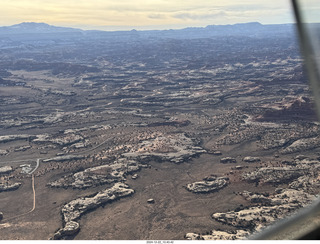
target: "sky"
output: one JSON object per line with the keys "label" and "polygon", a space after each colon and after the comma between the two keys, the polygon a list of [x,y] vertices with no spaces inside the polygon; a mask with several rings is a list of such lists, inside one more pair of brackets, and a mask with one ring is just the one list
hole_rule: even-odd
{"label": "sky", "polygon": [[[42,22],[58,26],[74,27],[83,29],[114,30],[128,30],[135,29],[139,30],[154,29],[176,29],[188,27],[204,27],[208,25],[219,24],[230,24],[252,22],[259,22],[263,24],[269,24],[294,23],[290,0],[0,0],[0,26],[7,26],[24,22]],[[315,4],[320,0],[306,0]]]}

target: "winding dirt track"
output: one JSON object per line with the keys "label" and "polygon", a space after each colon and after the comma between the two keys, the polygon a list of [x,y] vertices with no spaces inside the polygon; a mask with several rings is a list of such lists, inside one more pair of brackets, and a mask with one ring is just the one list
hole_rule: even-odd
{"label": "winding dirt track", "polygon": [[33,208],[27,213],[30,213],[34,211],[36,206],[36,198],[35,183],[35,177],[33,173],[32,175],[32,183],[33,197]]}
{"label": "winding dirt track", "polygon": [[4,223],[5,223],[11,220],[15,219],[19,217],[21,217],[33,212],[35,210],[36,206],[36,198],[35,183],[35,177],[33,173],[32,175],[32,182],[33,198],[33,205],[32,209],[25,213],[17,215],[8,219],[4,219]]}
{"label": "winding dirt track", "polygon": [[[38,158],[36,162],[36,167],[28,174],[32,174],[32,182],[33,200],[33,205],[32,209],[25,213],[17,215],[7,219],[4,219],[3,223],[5,223],[9,221],[26,215],[31,213],[35,210],[36,206],[36,198],[35,183],[35,179],[34,172],[38,169],[40,162],[40,160],[47,159],[45,158]],[[86,153],[90,151],[92,151],[109,141],[113,139],[114,138],[108,138],[108,139],[99,144],[93,148],[86,150],[85,151],[73,154],[74,155]],[[16,161],[11,161],[14,162],[18,162],[23,161],[25,160],[20,160]]]}

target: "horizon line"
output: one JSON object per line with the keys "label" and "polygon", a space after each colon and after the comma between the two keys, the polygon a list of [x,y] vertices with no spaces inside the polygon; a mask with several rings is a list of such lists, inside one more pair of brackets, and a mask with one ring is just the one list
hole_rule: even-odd
{"label": "horizon line", "polygon": [[[23,24],[26,23],[33,24],[31,23],[38,24],[45,24],[50,26],[55,27],[69,28],[78,29],[82,31],[108,31],[112,32],[117,31],[155,31],[176,30],[180,30],[190,28],[205,28],[209,26],[231,26],[245,24],[258,24],[263,26],[276,25],[289,25],[296,24],[295,22],[270,24],[265,24],[258,21],[244,22],[240,22],[229,24],[209,24],[205,26],[180,26],[174,25],[176,26],[168,27],[162,26],[162,28],[159,26],[154,25],[138,26],[114,26],[110,25],[102,26],[95,26],[75,25],[61,24],[61,25],[46,23],[46,22],[24,21],[19,23],[10,25],[0,26],[1,27],[10,27]],[[160,27],[161,28],[156,28],[156,27]]]}

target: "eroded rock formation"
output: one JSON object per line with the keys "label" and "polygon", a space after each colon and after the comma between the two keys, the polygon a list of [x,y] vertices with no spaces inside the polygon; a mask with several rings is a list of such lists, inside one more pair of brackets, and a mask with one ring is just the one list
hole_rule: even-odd
{"label": "eroded rock formation", "polygon": [[118,182],[124,180],[126,175],[136,171],[140,170],[141,167],[145,167],[137,162],[138,161],[124,159],[120,159],[111,164],[105,165],[89,168],[79,172],[64,177],[58,180],[48,183],[49,186],[54,187],[71,187],[81,189],[89,187],[103,184],[108,183]]}
{"label": "eroded rock formation", "polygon": [[64,206],[61,211],[64,219],[65,223],[76,220],[83,214],[89,210],[96,208],[103,204],[110,202],[123,197],[128,196],[134,193],[134,190],[129,188],[128,185],[121,183],[116,183],[114,186],[103,191],[98,192],[97,194],[91,197],[83,197],[73,200],[65,205]]}
{"label": "eroded rock formation", "polygon": [[204,235],[193,233],[187,233],[185,237],[186,239],[191,240],[228,240],[245,239],[250,233],[250,232],[242,230],[230,231],[228,232],[224,231],[220,231],[214,230],[209,234]]}
{"label": "eroded rock formation", "polygon": [[240,194],[249,201],[256,204],[256,206],[254,206],[224,213],[213,213],[212,218],[220,222],[236,227],[243,228],[253,231],[258,230],[280,218],[283,218],[289,214],[311,202],[315,197],[305,192],[291,189],[279,189],[275,194],[267,196],[258,193],[244,192]]}
{"label": "eroded rock formation", "polygon": [[13,168],[10,166],[2,166],[4,167],[0,167],[0,174],[7,174],[13,171]]}
{"label": "eroded rock formation", "polygon": [[220,163],[236,163],[236,159],[231,157],[224,157],[226,158],[222,158],[220,159]]}
{"label": "eroded rock formation", "polygon": [[97,208],[102,205],[133,194],[135,190],[130,189],[128,185],[121,183],[117,183],[112,187],[107,189],[99,192],[92,196],[86,197],[82,197],[71,201],[65,205],[63,207],[61,211],[63,218],[64,226],[57,231],[54,235],[53,239],[60,239],[66,236],[75,234],[79,231],[80,227],[79,223],[76,222],[80,217],[88,211]]}
{"label": "eroded rock formation", "polygon": [[204,181],[195,182],[187,185],[187,189],[192,192],[197,193],[207,193],[219,190],[228,185],[228,183],[229,179],[225,177],[215,177],[211,176],[204,179]]}
{"label": "eroded rock formation", "polygon": [[17,190],[21,185],[21,183],[17,183],[19,182],[11,184],[8,182],[4,182],[6,183],[0,184],[0,192],[4,191],[8,191]]}

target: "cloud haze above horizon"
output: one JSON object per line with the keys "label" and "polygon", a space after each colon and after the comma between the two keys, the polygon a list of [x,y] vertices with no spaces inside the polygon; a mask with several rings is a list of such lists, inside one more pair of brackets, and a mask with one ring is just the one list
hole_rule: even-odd
{"label": "cloud haze above horizon", "polygon": [[[53,25],[75,27],[85,29],[116,30],[127,29],[163,29],[205,26],[215,24],[229,24],[251,22],[259,22],[265,24],[273,24],[290,23],[294,22],[291,6],[289,0],[270,0],[266,1],[252,0],[245,0],[241,1],[235,0],[197,0],[127,0],[89,0],[91,1],[80,0],[0,0],[1,5],[0,12],[0,25],[3,26],[16,24],[22,22],[44,22]],[[315,0],[308,0],[315,3]]]}

